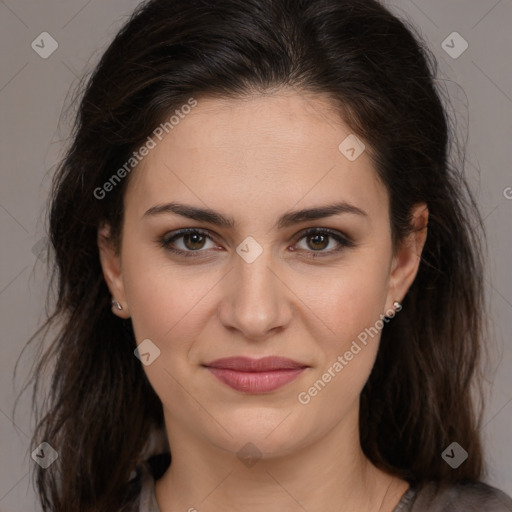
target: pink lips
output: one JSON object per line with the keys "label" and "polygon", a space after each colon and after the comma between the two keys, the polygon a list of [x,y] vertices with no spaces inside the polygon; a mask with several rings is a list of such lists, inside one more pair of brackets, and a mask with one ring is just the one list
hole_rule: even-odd
{"label": "pink lips", "polygon": [[219,380],[236,390],[252,394],[269,392],[279,388],[298,377],[308,366],[286,358],[271,356],[258,359],[254,359],[246,357],[232,357],[219,359],[205,365]]}

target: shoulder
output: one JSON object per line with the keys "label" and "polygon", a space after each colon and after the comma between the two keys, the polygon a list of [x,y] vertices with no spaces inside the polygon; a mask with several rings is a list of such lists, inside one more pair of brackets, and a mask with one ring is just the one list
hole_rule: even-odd
{"label": "shoulder", "polygon": [[504,492],[483,482],[474,482],[451,484],[442,484],[434,482],[429,482],[420,486],[413,486],[403,497],[404,503],[396,508],[396,512],[512,512],[512,499]]}

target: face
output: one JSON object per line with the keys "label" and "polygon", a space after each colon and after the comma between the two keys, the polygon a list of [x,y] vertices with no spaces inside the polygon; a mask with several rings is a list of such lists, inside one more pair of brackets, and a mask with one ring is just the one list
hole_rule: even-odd
{"label": "face", "polygon": [[[125,214],[119,255],[104,241],[109,229],[101,230],[99,240],[104,274],[113,296],[124,308],[114,313],[132,320],[137,343],[145,342],[146,359],[153,361],[143,368],[163,405],[171,447],[181,434],[235,453],[250,440],[262,453],[283,454],[315,442],[335,427],[355,430],[359,396],[376,358],[383,315],[392,316],[394,300],[402,301],[417,272],[425,229],[393,254],[389,218],[389,199],[386,189],[378,179],[366,150],[354,160],[341,144],[351,133],[327,98],[289,91],[246,99],[199,99],[196,107],[162,138],[132,173],[125,195]],[[257,359],[268,356],[287,357],[305,368],[294,372],[283,370],[252,379],[245,372],[213,371],[206,366],[219,358],[242,356]],[[414,212],[414,222],[426,224],[426,210],[423,204]],[[217,214],[199,218],[194,209],[208,210]],[[335,211],[311,213],[331,205],[342,205]],[[270,389],[264,385],[282,378],[281,386]],[[309,215],[291,215],[304,209]],[[230,386],[220,379],[235,379]]]}

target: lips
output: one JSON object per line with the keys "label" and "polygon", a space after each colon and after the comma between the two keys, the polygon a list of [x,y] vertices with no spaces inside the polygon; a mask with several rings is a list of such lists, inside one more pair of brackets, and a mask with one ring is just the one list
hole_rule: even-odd
{"label": "lips", "polygon": [[232,357],[219,359],[204,365],[211,368],[220,368],[248,372],[259,372],[305,368],[307,365],[295,361],[284,357],[270,356],[257,359],[239,356],[241,357]]}
{"label": "lips", "polygon": [[308,366],[293,360],[287,358],[272,356],[259,359],[254,359],[246,357],[235,357],[219,359],[204,365],[214,376],[222,382],[235,390],[251,394],[264,393],[273,391],[283,386],[298,377]]}

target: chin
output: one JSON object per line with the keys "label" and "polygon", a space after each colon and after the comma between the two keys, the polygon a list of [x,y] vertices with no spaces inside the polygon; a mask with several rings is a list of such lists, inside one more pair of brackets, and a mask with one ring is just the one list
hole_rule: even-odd
{"label": "chin", "polygon": [[280,410],[279,413],[262,417],[255,412],[254,417],[250,417],[243,420],[238,419],[234,422],[223,422],[222,424],[232,437],[222,429],[222,438],[211,439],[212,444],[239,457],[246,455],[268,459],[277,458],[288,454],[298,447],[301,437],[297,426],[290,419],[283,421],[289,413],[283,414]]}

